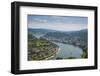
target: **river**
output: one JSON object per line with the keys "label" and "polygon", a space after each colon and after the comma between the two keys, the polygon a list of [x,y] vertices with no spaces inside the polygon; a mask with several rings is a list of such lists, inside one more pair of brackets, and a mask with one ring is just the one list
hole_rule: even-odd
{"label": "river", "polygon": [[65,59],[69,57],[81,58],[81,56],[83,53],[82,49],[77,46],[71,45],[69,44],[65,44],[57,42],[52,42],[59,46],[59,50],[57,54],[56,53],[56,58],[60,58]]}

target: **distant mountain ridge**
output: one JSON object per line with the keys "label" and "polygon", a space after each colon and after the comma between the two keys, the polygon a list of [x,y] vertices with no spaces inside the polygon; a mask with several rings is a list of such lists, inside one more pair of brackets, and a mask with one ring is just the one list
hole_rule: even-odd
{"label": "distant mountain ridge", "polygon": [[48,36],[60,38],[63,37],[61,38],[65,37],[69,37],[67,36],[72,37],[86,37],[88,33],[88,30],[86,29],[83,30],[75,31],[62,32],[60,31],[53,32],[49,32],[43,36],[46,37],[50,37]]}
{"label": "distant mountain ridge", "polygon": [[28,32],[39,32],[43,33],[48,32],[60,32],[67,33],[80,32],[87,32],[88,30],[89,29],[85,29],[73,31],[63,31],[57,30],[45,29],[38,28],[34,29],[32,28],[28,28]]}
{"label": "distant mountain ridge", "polygon": [[28,32],[34,34],[34,36],[40,35],[38,36],[41,37],[52,40],[61,40],[65,41],[73,38],[74,39],[86,40],[85,41],[87,40],[88,30],[89,29],[85,29],[76,31],[67,31],[63,32],[65,31],[61,31],[46,29],[38,29],[28,28]]}
{"label": "distant mountain ridge", "polygon": [[28,32],[34,33],[45,34],[49,32],[56,32],[56,30],[44,29],[38,29],[28,28]]}

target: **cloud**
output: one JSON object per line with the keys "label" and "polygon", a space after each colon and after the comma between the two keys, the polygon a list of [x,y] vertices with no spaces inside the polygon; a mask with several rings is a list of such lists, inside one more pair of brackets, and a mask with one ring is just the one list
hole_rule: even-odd
{"label": "cloud", "polygon": [[34,18],[33,22],[45,23],[47,23],[47,20],[44,19],[42,20],[38,18]]}
{"label": "cloud", "polygon": [[31,23],[33,24],[28,24],[28,27],[31,28],[36,28],[49,29],[63,31],[73,31],[85,29],[88,27],[83,24],[78,24],[80,25],[76,24],[71,24],[57,23],[38,23],[40,24],[36,23]]}
{"label": "cloud", "polygon": [[28,27],[31,28],[36,28],[51,29],[55,30],[68,31],[73,31],[77,30],[86,29],[88,24],[88,18],[86,17],[71,17],[67,16],[69,17],[65,16],[67,17],[57,16],[29,16],[28,19]]}

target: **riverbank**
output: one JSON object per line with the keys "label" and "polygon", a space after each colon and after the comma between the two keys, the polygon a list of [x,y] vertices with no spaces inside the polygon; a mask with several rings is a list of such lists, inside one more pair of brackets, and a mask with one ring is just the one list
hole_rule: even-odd
{"label": "riverbank", "polygon": [[61,48],[56,48],[56,51],[49,57],[44,60],[48,60],[55,59],[55,57],[60,49]]}

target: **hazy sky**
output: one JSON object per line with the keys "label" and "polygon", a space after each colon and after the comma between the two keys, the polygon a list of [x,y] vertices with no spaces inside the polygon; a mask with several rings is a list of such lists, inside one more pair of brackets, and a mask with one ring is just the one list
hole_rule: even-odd
{"label": "hazy sky", "polygon": [[73,31],[78,30],[87,29],[88,21],[88,17],[84,17],[72,16],[57,16],[43,15],[28,15],[28,28],[35,28],[39,29],[37,28],[41,29],[39,28],[44,29],[50,29],[54,30],[67,31]]}

